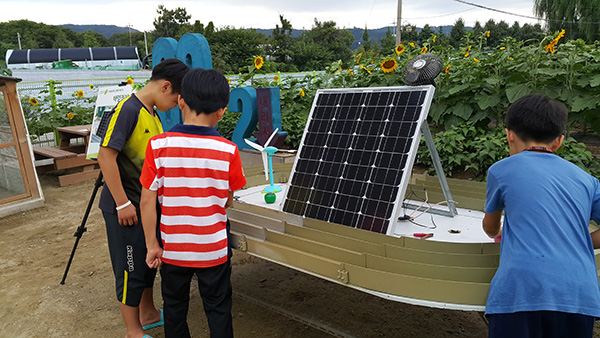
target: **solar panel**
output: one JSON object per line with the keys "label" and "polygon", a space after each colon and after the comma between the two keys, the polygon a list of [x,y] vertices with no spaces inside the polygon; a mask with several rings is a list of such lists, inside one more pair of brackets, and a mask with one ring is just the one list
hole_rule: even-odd
{"label": "solar panel", "polygon": [[433,86],[326,89],[317,91],[290,178],[287,192],[283,205],[283,211],[303,216],[380,233],[388,233],[392,221],[397,218],[400,203],[405,193],[421,136],[420,128],[427,116],[434,90]]}

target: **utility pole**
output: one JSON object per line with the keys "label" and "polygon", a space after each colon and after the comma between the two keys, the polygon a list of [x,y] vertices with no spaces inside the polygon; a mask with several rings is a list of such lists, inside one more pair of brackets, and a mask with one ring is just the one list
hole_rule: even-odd
{"label": "utility pole", "polygon": [[148,46],[147,42],[146,31],[144,31],[144,35],[145,49],[146,55],[148,55]]}
{"label": "utility pole", "polygon": [[402,29],[401,25],[402,13],[402,0],[398,0],[398,4],[396,26],[396,45],[399,45],[401,42],[401,33]]}
{"label": "utility pole", "polygon": [[19,49],[22,49],[21,44],[20,33],[17,32],[17,36],[18,40]]}
{"label": "utility pole", "polygon": [[129,22],[128,27],[129,31],[130,45],[131,46],[132,46],[132,42],[131,29],[131,25]]}

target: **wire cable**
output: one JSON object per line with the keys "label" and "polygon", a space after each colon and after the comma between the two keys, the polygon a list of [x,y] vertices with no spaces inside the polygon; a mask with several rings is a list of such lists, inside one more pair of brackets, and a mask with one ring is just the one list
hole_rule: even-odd
{"label": "wire cable", "polygon": [[600,24],[600,22],[586,22],[570,21],[551,19],[539,17],[524,15],[510,12],[489,7],[470,2],[463,0],[454,0],[454,1],[483,9],[500,13],[531,19],[544,21],[549,22],[551,21],[556,22],[566,23],[579,24]]}

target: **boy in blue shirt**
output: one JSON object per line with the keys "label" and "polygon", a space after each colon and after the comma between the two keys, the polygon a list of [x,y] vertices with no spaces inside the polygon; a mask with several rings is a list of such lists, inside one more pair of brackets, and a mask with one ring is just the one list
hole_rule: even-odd
{"label": "boy in blue shirt", "polygon": [[[489,321],[489,337],[592,337],[594,319],[600,317],[600,287],[593,248],[600,248],[600,230],[590,234],[588,227],[590,219],[600,222],[600,185],[598,180],[575,165],[553,154],[563,143],[568,113],[567,108],[561,103],[540,95],[528,95],[518,100],[509,107],[505,122],[507,137],[511,156],[494,164],[488,171],[487,191],[483,229],[492,238],[502,235],[499,267],[491,283],[486,308],[486,315]],[[502,210],[505,214],[503,227],[501,221]]]}

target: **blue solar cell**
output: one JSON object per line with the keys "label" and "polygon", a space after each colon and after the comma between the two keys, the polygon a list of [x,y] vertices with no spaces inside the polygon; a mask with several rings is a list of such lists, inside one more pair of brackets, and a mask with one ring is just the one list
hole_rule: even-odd
{"label": "blue solar cell", "polygon": [[307,128],[300,147],[290,180],[290,185],[282,207],[284,211],[307,217],[386,234],[408,183],[405,173],[410,173],[420,138],[420,127],[425,120],[434,90],[432,86],[418,87],[405,87],[319,90],[307,122]]}

